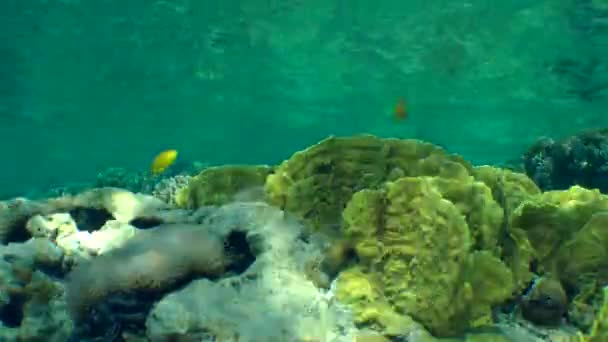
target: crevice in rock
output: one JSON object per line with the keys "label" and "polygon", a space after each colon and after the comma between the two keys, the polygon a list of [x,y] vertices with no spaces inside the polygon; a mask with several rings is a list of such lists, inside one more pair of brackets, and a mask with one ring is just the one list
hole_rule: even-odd
{"label": "crevice in rock", "polygon": [[20,294],[14,294],[10,296],[9,304],[0,307],[0,320],[4,326],[11,328],[16,328],[20,326],[24,318],[23,311],[26,300],[25,296]]}
{"label": "crevice in rock", "polygon": [[74,220],[79,230],[84,231],[92,232],[98,230],[108,221],[114,219],[111,213],[104,209],[100,209],[80,207],[77,207],[69,211],[69,213]]}
{"label": "crevice in rock", "polygon": [[147,229],[155,227],[160,225],[164,223],[160,218],[152,217],[143,217],[141,218],[136,218],[131,221],[130,222],[131,225],[137,228],[142,229]]}

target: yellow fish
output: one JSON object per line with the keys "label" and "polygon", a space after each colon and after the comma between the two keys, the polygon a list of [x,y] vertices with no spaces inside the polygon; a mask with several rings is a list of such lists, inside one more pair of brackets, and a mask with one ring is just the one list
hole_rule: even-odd
{"label": "yellow fish", "polygon": [[178,155],[177,150],[171,149],[159,153],[154,159],[151,165],[150,171],[153,175],[157,175],[163,172],[174,163]]}

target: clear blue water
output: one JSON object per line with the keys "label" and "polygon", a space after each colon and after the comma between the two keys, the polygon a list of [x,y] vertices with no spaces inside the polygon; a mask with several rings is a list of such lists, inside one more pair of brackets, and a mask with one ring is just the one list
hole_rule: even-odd
{"label": "clear blue water", "polygon": [[[0,136],[3,156],[0,171],[0,199],[67,183],[89,181],[107,167],[122,167],[132,171],[146,170],[155,154],[166,148],[178,149],[182,160],[212,164],[235,163],[276,163],[328,135],[376,134],[382,136],[424,139],[441,145],[477,164],[503,162],[518,158],[528,146],[540,136],[563,137],[584,129],[608,126],[606,107],[608,2],[604,0],[428,1],[295,0],[199,1],[176,0],[82,1],[3,0],[0,4]],[[396,123],[391,113],[400,97],[406,100],[409,118]]]}

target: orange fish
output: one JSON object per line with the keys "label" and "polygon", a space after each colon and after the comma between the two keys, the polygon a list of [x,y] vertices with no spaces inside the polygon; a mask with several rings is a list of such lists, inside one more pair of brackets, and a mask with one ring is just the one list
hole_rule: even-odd
{"label": "orange fish", "polygon": [[394,111],[394,118],[397,120],[403,120],[407,118],[407,112],[405,100],[401,98],[396,105]]}

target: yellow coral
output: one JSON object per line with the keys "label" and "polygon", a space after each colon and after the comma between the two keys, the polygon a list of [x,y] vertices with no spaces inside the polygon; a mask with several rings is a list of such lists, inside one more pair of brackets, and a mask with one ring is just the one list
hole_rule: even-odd
{"label": "yellow coral", "polygon": [[273,174],[269,175],[265,185],[267,197],[270,202],[305,220],[316,230],[339,226],[341,219],[341,212],[356,191],[379,188],[384,182],[394,180],[404,176],[440,175],[444,177],[462,178],[469,175],[472,167],[459,156],[446,154],[444,150],[431,144],[415,140],[384,139],[369,135],[339,138],[330,137],[302,151],[296,153],[278,166]]}
{"label": "yellow coral", "polygon": [[607,221],[607,216],[597,214],[608,209],[608,196],[602,194],[596,190],[590,190],[575,186],[567,190],[546,192],[524,201],[513,213],[511,217],[511,232],[520,230],[526,233],[520,238],[529,240],[539,264],[539,271],[558,274],[563,281],[572,284],[582,272],[598,270],[606,264],[604,255],[608,255],[608,237],[601,228]]}
{"label": "yellow coral", "polygon": [[[474,242],[465,214],[473,207],[497,213],[495,220],[472,220],[474,229],[482,236],[496,236],[503,213],[490,196],[489,189],[482,183],[471,181],[469,177],[458,183],[438,177],[403,177],[377,190],[363,190],[355,193],[343,213],[344,221],[343,230],[345,236],[353,239],[355,250],[367,272],[381,281],[382,293],[397,312],[409,314],[437,335],[449,335],[466,327],[491,323],[491,305],[510,297],[513,286],[513,277],[511,272],[492,251],[471,252]],[[476,196],[469,195],[465,189],[476,189]],[[481,231],[480,224],[486,222],[487,231]]]}
{"label": "yellow coral", "polygon": [[581,333],[579,333],[577,342],[603,342],[608,341],[608,287],[603,288],[603,303],[600,308],[593,323],[588,335],[584,335]]}
{"label": "yellow coral", "polygon": [[337,279],[336,298],[341,302],[349,305],[354,314],[354,319],[357,324],[383,331],[386,335],[391,336],[405,335],[412,331],[418,331],[424,334],[424,329],[409,316],[400,314],[394,311],[390,304],[388,304],[383,296],[378,282],[369,275],[364,273],[357,266],[342,272]]}
{"label": "yellow coral", "polygon": [[247,191],[255,191],[258,187],[261,193],[267,176],[272,171],[271,167],[263,165],[224,165],[226,166],[211,167],[204,170],[190,180],[187,186],[178,193],[176,197],[176,202],[182,207],[196,208],[207,205],[222,205],[238,199],[242,195]]}
{"label": "yellow coral", "polygon": [[604,341],[608,340],[608,287],[605,287],[604,290],[603,304],[595,320],[591,329],[590,336],[590,341]]}
{"label": "yellow coral", "polygon": [[574,279],[588,275],[597,279],[608,280],[608,228],[608,212],[600,212],[593,215],[585,225],[560,247],[556,259],[557,267],[563,279]]}

